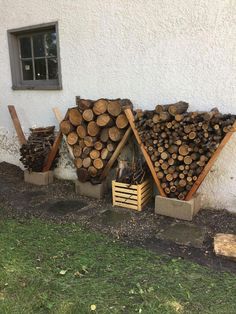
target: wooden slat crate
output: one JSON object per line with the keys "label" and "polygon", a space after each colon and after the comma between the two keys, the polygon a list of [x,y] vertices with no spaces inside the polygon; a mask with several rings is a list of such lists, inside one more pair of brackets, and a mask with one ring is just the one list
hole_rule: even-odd
{"label": "wooden slat crate", "polygon": [[141,211],[146,203],[148,203],[148,202],[152,196],[153,195],[152,184],[150,180],[145,180],[142,184],[136,185],[132,185],[124,183],[117,182],[113,179],[112,184],[113,206],[120,206],[120,207],[133,209],[139,211]]}

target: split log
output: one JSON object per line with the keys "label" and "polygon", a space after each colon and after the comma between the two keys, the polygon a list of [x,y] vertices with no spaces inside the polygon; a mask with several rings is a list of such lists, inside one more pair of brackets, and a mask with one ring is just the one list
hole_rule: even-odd
{"label": "split log", "polygon": [[65,135],[67,135],[71,132],[72,132],[74,128],[73,127],[70,122],[71,121],[65,120],[63,120],[60,124],[60,128],[61,132]]}
{"label": "split log", "polygon": [[93,160],[93,166],[97,169],[102,169],[104,167],[104,163],[102,159],[100,158],[96,158],[98,159]]}
{"label": "split log", "polygon": [[78,140],[78,134],[76,132],[72,132],[68,134],[67,137],[67,141],[69,145],[73,145],[72,146],[76,144]]}
{"label": "split log", "polygon": [[87,129],[87,133],[91,136],[97,136],[99,134],[100,130],[100,128],[95,121],[92,121],[88,123]]}
{"label": "split log", "polygon": [[92,162],[90,157],[87,157],[83,159],[83,167],[86,168],[90,167],[90,166]]}
{"label": "split log", "polygon": [[95,159],[99,158],[100,156],[100,151],[99,151],[95,149],[91,151],[90,154],[90,158],[94,160]]}
{"label": "split log", "polygon": [[78,109],[76,108],[71,108],[73,109],[69,109],[68,115],[70,123],[75,126],[77,126],[81,124],[82,122],[82,116]]}
{"label": "split log", "polygon": [[108,105],[108,101],[104,99],[101,99],[95,102],[93,108],[93,112],[96,114],[94,115],[99,115],[104,114],[107,110]]}
{"label": "split log", "polygon": [[86,137],[87,133],[86,127],[83,125],[79,125],[76,130],[79,137],[80,138],[82,139]]}
{"label": "split log", "polygon": [[94,148],[99,151],[103,148],[104,144],[102,142],[98,141],[94,144]]}
{"label": "split log", "polygon": [[75,158],[76,158],[80,157],[82,153],[82,149],[81,146],[77,145],[74,145],[73,148],[73,153]]}
{"label": "split log", "polygon": [[80,158],[75,158],[74,163],[77,169],[81,168],[83,165],[83,160]]}
{"label": "split log", "polygon": [[128,121],[125,114],[121,114],[117,116],[116,121],[116,125],[119,129],[123,129],[127,127],[128,125]]}
{"label": "split log", "polygon": [[84,120],[88,122],[92,121],[94,117],[94,113],[93,113],[92,109],[88,109],[84,110],[84,111],[82,115]]}
{"label": "split log", "polygon": [[114,101],[109,101],[108,104],[107,110],[111,116],[116,117],[121,114],[122,108],[120,100],[112,100]]}
{"label": "split log", "polygon": [[108,131],[109,137],[113,142],[117,142],[120,141],[122,136],[122,132],[115,126],[110,128],[109,129]]}
{"label": "split log", "polygon": [[96,121],[97,125],[101,127],[105,127],[111,125],[112,121],[111,117],[107,114],[102,114],[98,116]]}
{"label": "split log", "polygon": [[84,139],[84,142],[85,146],[89,147],[93,147],[95,140],[95,138],[90,136],[86,136]]}

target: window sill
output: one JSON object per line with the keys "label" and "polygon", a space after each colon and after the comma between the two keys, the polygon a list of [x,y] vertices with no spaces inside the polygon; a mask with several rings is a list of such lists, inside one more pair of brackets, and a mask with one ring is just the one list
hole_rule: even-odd
{"label": "window sill", "polygon": [[12,86],[12,89],[15,90],[62,90],[62,86],[59,85],[55,86],[49,86],[51,85],[47,86],[43,85],[33,86],[27,85],[29,86],[25,85],[21,85],[17,86]]}

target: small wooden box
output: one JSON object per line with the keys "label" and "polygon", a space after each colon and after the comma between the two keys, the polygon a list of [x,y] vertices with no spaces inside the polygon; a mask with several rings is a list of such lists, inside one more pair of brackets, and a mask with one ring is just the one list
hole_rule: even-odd
{"label": "small wooden box", "polygon": [[149,201],[152,196],[153,192],[152,188],[152,184],[150,180],[145,180],[142,184],[136,185],[132,185],[124,183],[119,183],[114,180],[113,179],[112,184],[113,206],[121,206],[119,207],[134,209],[138,211],[141,211],[146,203]]}

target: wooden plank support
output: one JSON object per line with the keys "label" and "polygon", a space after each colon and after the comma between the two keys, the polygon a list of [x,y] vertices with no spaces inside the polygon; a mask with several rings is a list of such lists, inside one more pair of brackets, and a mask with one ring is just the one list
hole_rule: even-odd
{"label": "wooden plank support", "polygon": [[123,148],[126,144],[130,136],[132,130],[130,126],[126,131],[122,139],[119,143],[111,157],[104,169],[100,177],[101,180],[105,178],[110,170],[114,163],[117,159]]}
{"label": "wooden plank support", "polygon": [[137,130],[135,126],[133,113],[132,112],[130,108],[128,108],[124,110],[127,118],[129,122],[137,141],[140,147],[146,161],[150,170],[154,180],[157,186],[159,192],[161,196],[166,196],[165,192],[164,191],[158,178],[157,178],[155,170],[152,162],[147,152],[146,151],[144,146],[141,140]]}
{"label": "wooden plank support", "polygon": [[[56,106],[55,108],[54,106],[53,111],[57,120],[59,124],[60,126],[60,124],[63,119],[63,117],[60,111]],[[63,138],[65,142],[70,156],[73,161],[75,159],[74,156],[72,147],[67,143],[66,137],[67,136],[63,135]]]}
{"label": "wooden plank support", "polygon": [[26,144],[27,141],[23,132],[19,119],[14,106],[13,105],[9,105],[8,108],[10,114],[16,131],[20,145]]}
{"label": "wooden plank support", "polygon": [[63,136],[62,138],[62,133],[60,130],[59,132],[55,139],[54,143],[50,152],[46,160],[45,164],[43,168],[43,172],[49,171],[55,158],[58,151],[60,147]]}
{"label": "wooden plank support", "polygon": [[[187,201],[189,201],[191,199],[198,189],[206,176],[214,164],[224,147],[228,142],[235,131],[231,132],[226,133],[226,134],[221,142],[215,152],[210,159],[203,170],[187,195],[185,199]],[[236,127],[236,120],[233,125],[233,129],[235,129]]]}

